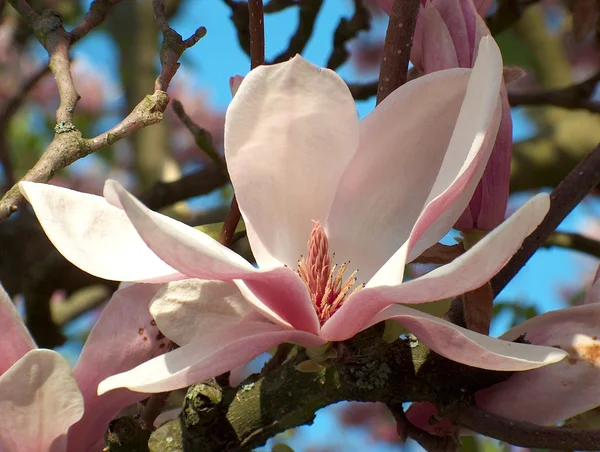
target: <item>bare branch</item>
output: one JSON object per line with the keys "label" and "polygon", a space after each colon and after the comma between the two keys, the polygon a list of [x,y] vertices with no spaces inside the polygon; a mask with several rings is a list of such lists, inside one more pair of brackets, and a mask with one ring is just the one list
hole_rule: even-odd
{"label": "bare branch", "polygon": [[[264,17],[262,0],[248,0],[250,40],[250,48],[251,68],[253,69],[265,63],[264,48]],[[230,245],[233,239],[236,229],[241,217],[241,213],[235,195],[234,195],[230,208],[225,218],[221,232],[218,239],[221,244]]]}
{"label": "bare branch", "polygon": [[469,429],[500,440],[516,446],[540,449],[565,450],[600,450],[600,429],[590,429],[540,426],[526,422],[512,420],[495,415],[473,406],[469,406],[457,410],[451,417],[456,423]]}
{"label": "bare branch", "polygon": [[529,92],[509,92],[509,101],[512,107],[521,106],[555,106],[570,109],[583,109],[595,113],[600,113],[600,102],[595,101],[590,99],[594,92],[596,86],[600,79],[600,72],[578,84],[561,89],[545,91]]}
{"label": "bare branch", "polygon": [[[313,33],[314,26],[315,22],[323,3],[323,0],[304,0],[297,3],[299,10],[299,19],[296,31],[291,38],[287,49],[284,51],[273,60],[273,63],[283,62],[302,52],[307,44]],[[272,1],[266,6],[271,7]],[[291,5],[287,3],[286,7]]]}
{"label": "bare branch", "polygon": [[353,16],[349,19],[342,18],[334,33],[333,40],[333,50],[328,60],[327,67],[334,70],[346,62],[349,53],[346,47],[347,42],[355,38],[360,31],[366,31],[370,29],[370,14],[368,10],[361,0],[354,0],[354,6],[355,10]]}
{"label": "bare branch", "polygon": [[417,16],[421,2],[418,0],[394,0],[386,34],[384,45],[384,53],[380,71],[377,98],[378,104],[397,88],[402,85],[407,81],[407,76],[408,66]]}
{"label": "bare branch", "polygon": [[550,210],[542,222],[530,236],[526,238],[519,250],[508,263],[491,281],[494,293],[498,294],[514,276],[525,264],[537,249],[544,244],[550,235],[562,221],[583,199],[590,191],[600,183],[600,144],[588,154],[553,191],[550,196],[551,202]]}
{"label": "bare branch", "polygon": [[71,44],[76,42],[88,34],[93,29],[103,22],[112,7],[123,0],[94,0],[85,16],[79,25],[70,32],[71,40]]}

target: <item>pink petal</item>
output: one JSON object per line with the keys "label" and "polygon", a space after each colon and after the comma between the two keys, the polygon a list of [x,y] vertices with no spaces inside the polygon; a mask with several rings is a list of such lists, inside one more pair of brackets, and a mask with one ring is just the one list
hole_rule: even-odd
{"label": "pink petal", "polygon": [[424,25],[420,29],[422,36],[422,66],[420,69],[426,73],[430,73],[441,70],[462,67],[470,67],[470,65],[464,66],[459,64],[456,45],[452,38],[452,32],[439,11],[433,3],[428,1],[420,12],[418,20],[422,20]]}
{"label": "pink petal", "polygon": [[86,194],[55,186],[30,182],[21,182],[18,187],[32,205],[40,223],[51,241],[66,259],[83,270],[95,276],[111,280],[124,281],[168,281],[178,278],[178,272],[160,260],[141,239],[122,210],[109,204],[102,197]]}
{"label": "pink petal", "polygon": [[473,2],[478,13],[481,17],[485,17],[490,8],[492,4],[492,0],[473,0]]}
{"label": "pink petal", "polygon": [[134,284],[116,291],[89,335],[77,364],[74,369],[74,374],[85,402],[85,412],[81,421],[74,425],[68,433],[69,450],[84,451],[90,450],[102,438],[109,422],[124,408],[148,396],[123,389],[100,396],[96,395],[99,382],[112,375],[129,370],[142,363],[168,350],[168,340],[161,335],[148,310],[149,302],[162,286],[158,284]]}
{"label": "pink petal", "polygon": [[116,182],[108,181],[105,186],[105,195],[117,197],[138,233],[154,253],[167,263],[189,277],[208,280],[220,280],[229,281],[241,279],[246,283],[247,290],[256,296],[243,292],[246,297],[258,310],[270,319],[277,323],[316,333],[319,327],[318,319],[304,284],[293,270],[283,267],[261,270],[256,269],[240,256],[202,232],[159,213],[149,210]]}
{"label": "pink petal", "polygon": [[69,364],[57,353],[50,350],[34,349],[25,354],[15,365],[0,377],[0,450],[8,452],[61,452],[66,450],[65,438],[69,427],[80,419],[83,413],[83,399],[73,376]]}
{"label": "pink petal", "polygon": [[545,368],[513,375],[506,381],[476,393],[477,404],[490,412],[514,419],[545,425],[556,424],[566,419],[600,406],[600,387],[598,383],[600,376],[600,360],[598,350],[600,350],[600,304],[589,304],[550,312],[533,318],[510,330],[503,337],[510,339],[524,335],[526,340],[534,344],[548,345],[569,352],[569,358]]}
{"label": "pink petal", "polygon": [[473,229],[490,230],[499,225],[504,219],[508,200],[510,177],[510,167],[512,151],[512,122],[505,84],[503,84],[501,92],[502,106],[502,117],[497,137],[489,160],[480,182],[467,208],[454,226],[457,230],[468,230]]}
{"label": "pink petal", "polygon": [[523,240],[536,228],[548,211],[550,203],[548,194],[539,194],[530,200],[501,225],[490,233],[468,251],[450,263],[434,270],[421,277],[399,285],[367,287],[350,296],[338,311],[323,326],[321,336],[328,340],[345,340],[364,328],[366,323],[371,323],[369,319],[385,307],[395,303],[412,304],[428,302],[456,296],[481,286],[499,271],[519,248]]}
{"label": "pink petal", "polygon": [[211,281],[191,279],[169,283],[163,287],[152,300],[150,307],[150,312],[154,318],[158,327],[162,333],[178,345],[184,345],[195,340],[200,337],[218,329],[232,328],[242,320],[246,314],[253,312],[252,306],[242,295],[235,285],[219,281]]}
{"label": "pink petal", "polygon": [[285,329],[277,325],[265,322],[243,322],[233,328],[221,329],[185,345],[165,355],[153,359],[127,372],[115,375],[101,382],[98,388],[99,395],[117,388],[126,387],[136,391],[160,392],[178,389],[216,376],[250,361],[250,360],[274,346],[284,342],[296,342],[306,346],[321,346],[325,341],[310,333]]}
{"label": "pink petal", "polygon": [[437,417],[439,411],[434,404],[430,402],[413,402],[406,412],[407,419],[415,426],[432,434],[440,436],[447,436],[455,434],[457,429],[448,418]]}
{"label": "pink petal", "polygon": [[[432,244],[447,233],[468,202],[491,149],[482,146],[497,99],[501,74],[501,59],[496,45],[490,40],[484,40],[481,63],[473,70],[457,69],[432,73],[406,84],[386,98],[371,114],[361,121],[361,146],[342,179],[326,226],[332,251],[336,252],[339,261],[352,261],[351,267],[360,269],[359,275],[363,281],[368,281],[406,240],[413,228],[413,241],[422,235],[427,227],[433,228],[425,243],[416,245]],[[387,284],[401,282],[405,260],[396,260],[387,267],[388,276],[394,276]],[[442,220],[431,226],[441,216]]]}
{"label": "pink petal", "polygon": [[[456,57],[457,61],[457,66],[450,66],[440,67],[440,69],[446,69],[454,67],[459,67],[468,68],[472,67],[472,57],[474,43],[479,43],[479,39],[470,42],[466,15],[475,16],[475,9],[463,11],[461,7],[460,0],[432,0],[431,3],[435,9],[439,12],[441,18],[451,36],[452,52]],[[434,30],[427,30],[427,35]],[[431,72],[428,68],[424,72]],[[435,24],[430,25],[435,26]]]}
{"label": "pink petal", "polygon": [[522,371],[542,367],[559,361],[566,357],[566,353],[556,348],[517,343],[490,337],[458,326],[439,318],[402,305],[393,305],[383,310],[370,321],[368,327],[386,319],[392,319],[401,323],[422,342],[435,352],[451,360],[470,366],[484,369],[504,371]]}
{"label": "pink petal", "polygon": [[232,182],[246,226],[250,243],[259,268],[285,265],[295,267],[298,259],[306,252],[306,244],[313,226],[312,220],[324,221],[330,208],[338,182],[358,146],[358,122],[355,103],[344,81],[333,71],[316,67],[298,55],[287,62],[254,69],[243,81],[226,114],[225,135],[225,153]]}
{"label": "pink petal", "polygon": [[0,376],[4,373],[24,355],[29,351],[36,348],[36,344],[25,326],[14,305],[0,284],[0,330],[5,338],[11,338],[9,339],[0,340]]}
{"label": "pink petal", "polygon": [[475,64],[464,101],[445,158],[426,202],[425,206],[411,232],[409,243],[409,260],[413,259],[442,238],[450,229],[467,206],[480,180],[492,150],[501,118],[501,104],[499,98],[502,76],[502,60],[499,49],[492,37],[481,38],[479,46],[479,55]]}

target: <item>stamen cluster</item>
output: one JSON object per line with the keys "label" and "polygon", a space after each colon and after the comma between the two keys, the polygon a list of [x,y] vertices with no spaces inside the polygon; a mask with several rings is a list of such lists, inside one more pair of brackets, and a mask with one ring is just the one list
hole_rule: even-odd
{"label": "stamen cluster", "polygon": [[[319,222],[316,222],[307,244],[307,257],[302,256],[298,262],[298,274],[305,283],[308,289],[319,320],[322,326],[339,308],[357,281],[356,275],[359,270],[355,270],[344,282],[342,278],[350,263],[344,262],[339,268],[332,262],[336,255],[330,256],[327,235]],[[363,287],[361,283],[352,293]]]}

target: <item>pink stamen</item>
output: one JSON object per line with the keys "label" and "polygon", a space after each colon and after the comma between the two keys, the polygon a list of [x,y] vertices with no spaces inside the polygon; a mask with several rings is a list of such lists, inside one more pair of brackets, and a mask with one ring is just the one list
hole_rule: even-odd
{"label": "pink stamen", "polygon": [[[307,246],[307,256],[301,258],[298,262],[298,273],[307,286],[317,314],[322,325],[339,309],[355,284],[357,271],[355,271],[343,283],[343,275],[350,262],[342,264],[338,269],[336,265],[332,265],[332,258],[329,253],[328,237],[319,222],[315,222],[315,225],[310,235]],[[353,292],[358,290],[364,286],[359,285]]]}

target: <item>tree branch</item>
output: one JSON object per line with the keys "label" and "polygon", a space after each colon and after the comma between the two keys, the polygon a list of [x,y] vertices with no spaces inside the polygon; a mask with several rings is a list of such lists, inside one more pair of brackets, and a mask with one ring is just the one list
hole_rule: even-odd
{"label": "tree branch", "polygon": [[368,10],[361,0],[354,0],[354,15],[349,19],[342,18],[334,33],[333,40],[333,50],[328,60],[327,67],[334,70],[346,62],[349,53],[346,47],[347,42],[355,38],[360,31],[368,31],[370,28],[370,14]]}
{"label": "tree branch", "polygon": [[491,281],[494,293],[498,294],[525,264],[537,249],[544,244],[550,235],[562,221],[584,198],[590,191],[600,183],[600,145],[599,145],[585,157],[553,191],[550,196],[551,202],[550,210],[542,222],[530,236],[526,238],[519,250],[508,263]]}
{"label": "tree branch", "polygon": [[[248,0],[248,6],[249,16],[250,50],[251,68],[253,69],[265,63],[265,57],[264,53],[265,49],[264,40],[264,16],[262,0]],[[222,229],[218,239],[220,243],[226,246],[231,244],[238,224],[241,218],[241,213],[235,195],[234,195],[228,212],[224,221]]]}
{"label": "tree branch", "polygon": [[577,251],[599,258],[600,258],[600,242],[576,233],[571,233],[556,231],[551,233],[543,246],[546,247],[550,247],[554,246]]}
{"label": "tree branch", "polygon": [[[179,65],[178,61],[184,51],[196,43],[207,31],[201,26],[190,38],[183,40],[180,35],[169,27],[165,14],[163,2],[159,0],[153,0],[156,18],[163,32],[163,42],[161,50],[161,71],[155,83],[155,92],[145,97],[122,122],[108,131],[91,139],[85,139],[72,123],[73,113],[78,97],[73,84],[68,55],[70,39],[57,16],[47,12],[38,16],[24,0],[11,0],[11,3],[34,30],[40,41],[47,49],[50,55],[50,67],[57,81],[61,103],[56,113],[57,121],[54,138],[48,146],[40,159],[26,174],[22,180],[41,182],[46,182],[51,179],[57,170],[62,169],[75,161],[126,137],[136,130],[160,122],[170,99],[166,91]],[[16,183],[0,201],[0,221],[4,220],[17,210],[23,199]]]}
{"label": "tree branch", "polygon": [[580,83],[561,89],[531,92],[509,92],[509,102],[512,107],[521,106],[555,106],[570,109],[583,109],[595,113],[600,113],[600,103],[590,99],[600,78],[600,72]]}
{"label": "tree branch", "polygon": [[[288,60],[297,54],[301,54],[312,35],[315,23],[323,2],[323,0],[304,0],[297,3],[299,10],[299,19],[296,31],[289,41],[288,48],[274,59],[272,63],[280,63]],[[272,1],[266,6],[270,6],[274,3]]]}
{"label": "tree branch", "polygon": [[377,98],[377,105],[397,88],[402,85],[407,81],[407,76],[408,66],[417,16],[421,2],[418,0],[394,0],[390,16],[384,44],[384,49],[383,58],[380,71]]}
{"label": "tree branch", "polygon": [[516,421],[492,414],[474,406],[459,408],[451,417],[456,423],[469,429],[500,440],[516,446],[540,449],[565,450],[591,450],[595,451],[600,449],[600,429],[590,429],[540,426],[526,422]]}

